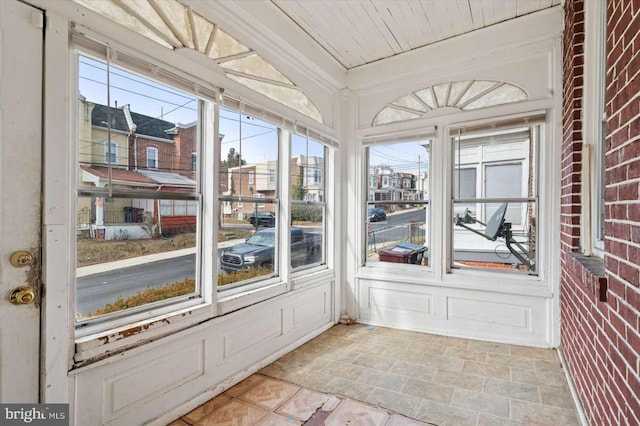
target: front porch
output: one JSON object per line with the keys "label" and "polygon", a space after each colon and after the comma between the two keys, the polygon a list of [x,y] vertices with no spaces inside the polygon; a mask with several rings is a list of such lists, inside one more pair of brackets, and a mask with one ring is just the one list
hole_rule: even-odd
{"label": "front porch", "polygon": [[175,421],[171,425],[207,425],[231,423],[235,425],[266,424],[336,424],[417,425],[425,424],[448,425],[579,425],[578,416],[557,351],[441,336],[359,324],[340,325],[334,327]]}

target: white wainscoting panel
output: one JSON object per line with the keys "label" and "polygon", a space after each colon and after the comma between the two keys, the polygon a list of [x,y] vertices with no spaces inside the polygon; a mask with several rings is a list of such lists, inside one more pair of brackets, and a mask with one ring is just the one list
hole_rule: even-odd
{"label": "white wainscoting panel", "polygon": [[75,403],[73,407],[76,425],[109,425],[165,424],[186,413],[216,394],[225,390],[297,346],[304,343],[332,325],[333,314],[333,280],[300,289],[209,321],[192,328],[124,352],[75,371]]}
{"label": "white wainscoting panel", "polygon": [[[142,368],[138,366],[106,380],[104,384],[105,388],[105,416],[117,416],[128,409],[143,404],[147,401],[204,374],[204,340],[200,340],[179,350],[160,357],[148,363]],[[153,375],[148,375],[149,370],[157,372]]]}
{"label": "white wainscoting panel", "polygon": [[432,315],[432,295],[415,291],[402,291],[373,287],[369,287],[368,296],[368,307],[372,318],[379,318],[396,324],[411,323],[423,320]]}
{"label": "white wainscoting panel", "polygon": [[531,331],[531,306],[516,305],[505,303],[501,303],[455,297],[448,297],[447,309],[448,319],[453,320],[459,320],[463,322],[484,323],[488,326],[495,327],[502,327],[524,331]]}
{"label": "white wainscoting panel", "polygon": [[540,295],[511,294],[424,284],[396,282],[371,278],[359,278],[358,283],[358,320],[363,323],[467,338],[544,347],[549,347],[549,333],[551,318],[549,314],[552,300],[543,290]]}
{"label": "white wainscoting panel", "polygon": [[235,355],[251,347],[262,344],[283,334],[283,317],[282,308],[268,313],[259,321],[252,320],[233,327],[224,332],[223,337],[223,358],[226,359]]}

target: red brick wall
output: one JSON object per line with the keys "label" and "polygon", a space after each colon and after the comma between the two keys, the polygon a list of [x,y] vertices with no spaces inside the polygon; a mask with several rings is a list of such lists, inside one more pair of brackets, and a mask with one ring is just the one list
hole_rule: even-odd
{"label": "red brick wall", "polygon": [[147,169],[147,147],[157,148],[158,152],[158,166],[157,170],[165,172],[170,172],[173,166],[173,160],[175,153],[174,144],[170,142],[161,142],[145,138],[144,136],[138,136],[134,145],[133,136],[131,137],[130,152],[131,150],[130,167],[133,170],[136,159],[133,155],[134,146],[137,146],[137,168],[142,170]]}
{"label": "red brick wall", "polygon": [[[640,182],[640,117],[639,113],[640,27],[639,1],[607,0],[607,82],[606,97],[607,129],[605,167],[605,259],[599,270],[592,260],[572,253],[579,249],[580,235],[579,218],[582,129],[581,114],[583,74],[584,0],[566,0],[565,7],[563,118],[561,247],[562,251],[561,297],[561,348],[587,417],[591,425],[640,425],[640,325],[639,321],[640,299],[639,279],[640,275],[640,202],[637,195]],[[602,275],[606,275],[608,290],[603,284]]]}
{"label": "red brick wall", "polygon": [[173,167],[172,171],[195,180],[195,174],[192,170],[192,153],[196,153],[196,135],[197,125],[186,128],[179,128],[178,133],[174,138],[174,145]]}

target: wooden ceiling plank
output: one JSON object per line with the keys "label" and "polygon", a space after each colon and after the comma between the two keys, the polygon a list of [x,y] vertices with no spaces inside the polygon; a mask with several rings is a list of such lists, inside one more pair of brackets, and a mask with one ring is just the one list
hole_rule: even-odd
{"label": "wooden ceiling plank", "polygon": [[344,44],[345,53],[352,57],[351,64],[358,63],[368,62],[376,59],[379,53],[376,53],[376,39],[370,37],[371,30],[367,28],[368,24],[368,20],[362,18],[362,14],[354,11],[350,4],[357,4],[357,2],[335,2],[331,4],[336,20],[340,21],[343,28],[351,28],[351,34],[343,34],[340,37],[341,32],[336,30],[337,39]]}
{"label": "wooden ceiling plank", "polygon": [[378,28],[365,12],[360,2],[343,2],[343,12],[348,21],[352,23],[352,27],[357,31],[357,43],[362,46],[360,56],[363,58],[362,63],[367,63],[376,60],[383,54],[386,56],[392,54],[385,41],[378,36]]}
{"label": "wooden ceiling plank", "polygon": [[532,12],[536,10],[539,5],[539,0],[517,0],[516,2],[517,12],[517,16],[521,16]]}
{"label": "wooden ceiling plank", "polygon": [[477,1],[469,1],[470,11],[473,23],[473,29],[477,29],[481,28],[485,26],[484,10],[481,2]]}
{"label": "wooden ceiling plank", "polygon": [[378,34],[384,39],[387,48],[386,50],[391,53],[385,56],[391,56],[395,53],[394,45],[396,42],[393,37],[386,25],[378,13],[371,1],[362,1],[361,4],[364,11],[376,26]]}
{"label": "wooden ceiling plank", "polygon": [[481,3],[483,8],[483,12],[485,19],[485,26],[494,25],[497,21],[495,15],[493,0],[481,0]]}

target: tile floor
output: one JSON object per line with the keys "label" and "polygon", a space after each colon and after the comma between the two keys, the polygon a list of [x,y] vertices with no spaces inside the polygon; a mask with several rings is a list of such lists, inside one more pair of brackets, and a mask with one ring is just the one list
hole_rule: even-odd
{"label": "tile floor", "polygon": [[556,351],[449,337],[355,324],[336,326],[278,360],[244,381],[172,423],[171,426],[198,425],[282,425],[294,424],[317,425],[412,425],[433,424],[442,426],[579,425],[576,411]]}

